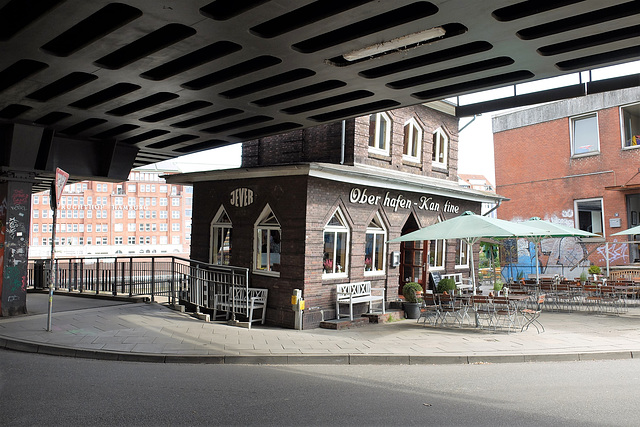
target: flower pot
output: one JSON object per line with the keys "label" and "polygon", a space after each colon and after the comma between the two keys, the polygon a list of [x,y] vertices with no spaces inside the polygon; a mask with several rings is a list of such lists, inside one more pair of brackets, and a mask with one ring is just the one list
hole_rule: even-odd
{"label": "flower pot", "polygon": [[410,319],[418,319],[420,315],[420,303],[417,302],[413,303],[408,302],[404,302],[403,304],[403,308],[405,313],[405,318]]}

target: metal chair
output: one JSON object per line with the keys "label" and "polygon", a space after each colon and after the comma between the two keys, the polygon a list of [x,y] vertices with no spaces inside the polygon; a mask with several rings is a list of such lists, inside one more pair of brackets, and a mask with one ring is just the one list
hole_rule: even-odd
{"label": "metal chair", "polygon": [[539,334],[540,332],[541,334],[540,327],[543,333],[545,331],[544,326],[540,323],[539,318],[542,312],[542,308],[544,304],[546,295],[544,294],[539,294],[535,308],[528,308],[521,310],[521,312],[525,319],[525,321],[522,327],[521,332],[529,328],[530,325],[534,325]]}
{"label": "metal chair", "polygon": [[426,325],[427,320],[431,324],[435,326],[440,318],[441,314],[440,306],[438,301],[433,293],[429,293],[424,295],[424,300],[422,305],[420,309],[420,314],[417,322],[418,324],[422,318],[423,320],[423,324]]}

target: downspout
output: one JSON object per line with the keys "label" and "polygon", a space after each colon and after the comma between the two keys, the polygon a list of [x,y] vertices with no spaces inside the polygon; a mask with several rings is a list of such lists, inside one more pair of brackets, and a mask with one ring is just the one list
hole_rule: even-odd
{"label": "downspout", "polygon": [[341,152],[340,165],[344,164],[345,154],[345,149],[346,141],[345,143],[346,135],[346,121],[342,120],[341,142]]}
{"label": "downspout", "polygon": [[[472,119],[461,128],[458,131],[458,133],[462,132],[463,130],[476,120],[476,119],[478,115],[474,115]],[[479,115],[481,115],[480,113]]]}
{"label": "downspout", "polygon": [[503,199],[498,199],[496,206],[495,206],[483,215],[483,216],[487,216],[492,212],[496,210],[496,209],[500,207],[502,200]]}

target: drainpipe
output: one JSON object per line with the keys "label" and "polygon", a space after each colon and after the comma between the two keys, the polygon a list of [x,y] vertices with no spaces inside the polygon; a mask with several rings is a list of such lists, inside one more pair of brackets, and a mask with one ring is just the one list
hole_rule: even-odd
{"label": "drainpipe", "polygon": [[[472,119],[461,128],[458,131],[458,133],[462,132],[463,130],[476,120],[476,119],[478,115],[474,115]],[[480,113],[479,115],[481,115]]]}
{"label": "drainpipe", "polygon": [[341,142],[341,154],[340,165],[344,164],[345,154],[345,149],[346,129],[346,121],[342,120]]}
{"label": "drainpipe", "polygon": [[497,202],[496,206],[495,206],[482,216],[487,216],[492,212],[499,208],[501,204],[502,200],[503,199],[499,199]]}

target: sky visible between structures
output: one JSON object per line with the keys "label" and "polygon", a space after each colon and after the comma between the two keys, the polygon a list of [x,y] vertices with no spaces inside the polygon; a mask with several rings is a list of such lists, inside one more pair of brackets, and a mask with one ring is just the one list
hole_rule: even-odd
{"label": "sky visible between structures", "polygon": [[[495,111],[481,114],[475,117],[465,117],[460,119],[458,128],[463,129],[459,134],[459,152],[458,173],[484,175],[491,183],[495,185],[495,167],[491,116],[502,114],[507,111]],[[510,96],[515,93],[519,95],[532,92],[580,83],[581,77],[583,82],[599,80],[619,76],[640,73],[640,61],[628,63],[597,69],[587,72],[578,73],[516,85],[490,90],[449,99],[462,105]],[[228,146],[176,158],[172,162],[177,163],[183,172],[189,172],[240,167],[241,161],[241,144],[234,144]]]}

